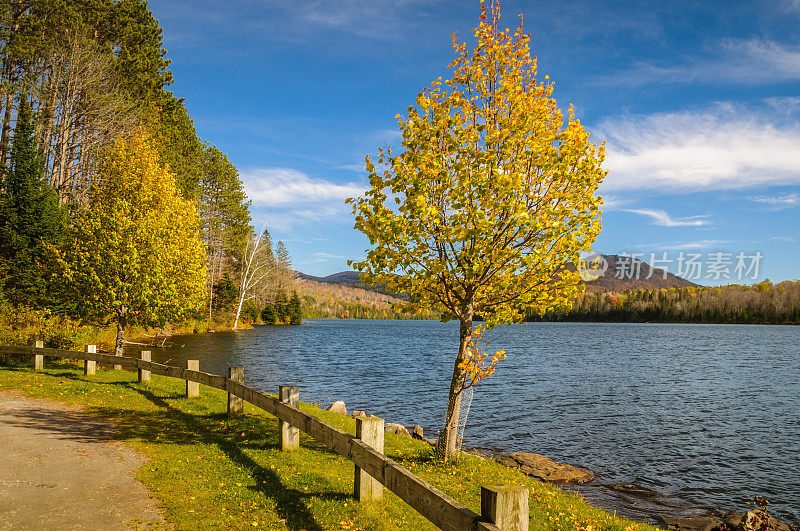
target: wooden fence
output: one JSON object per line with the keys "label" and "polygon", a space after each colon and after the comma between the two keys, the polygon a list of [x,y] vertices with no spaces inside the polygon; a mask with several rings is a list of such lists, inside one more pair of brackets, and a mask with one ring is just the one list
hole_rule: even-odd
{"label": "wooden fence", "polygon": [[34,347],[20,347],[0,346],[0,355],[29,355],[33,357],[35,370],[43,370],[45,357],[84,360],[84,375],[95,375],[96,363],[111,365],[116,369],[126,368],[137,369],[140,382],[150,380],[150,373],[185,380],[187,397],[199,396],[199,384],[228,391],[228,416],[234,416],[242,414],[242,399],[278,418],[280,445],[283,450],[291,450],[299,446],[299,429],[355,464],[354,483],[354,497],[360,501],[380,499],[383,491],[379,484],[385,486],[440,529],[448,531],[478,530],[483,531],[528,531],[528,491],[525,487],[513,485],[481,486],[481,516],[383,455],[384,420],[376,417],[356,418],[356,437],[299,409],[299,389],[295,386],[281,386],[277,398],[244,385],[242,367],[230,367],[228,378],[200,371],[198,360],[188,360],[186,369],[150,361],[150,351],[142,351],[140,359],[96,353],[96,346],[88,345],[85,352],[44,348],[41,341]]}

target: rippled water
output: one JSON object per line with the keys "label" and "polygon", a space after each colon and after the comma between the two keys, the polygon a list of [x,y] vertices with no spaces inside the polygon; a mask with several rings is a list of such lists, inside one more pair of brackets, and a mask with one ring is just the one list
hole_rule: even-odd
{"label": "rippled water", "polygon": [[[493,347],[506,349],[510,356],[475,392],[465,435],[465,445],[508,451],[531,451],[597,471],[598,481],[581,491],[591,500],[633,517],[649,519],[656,513],[699,514],[710,509],[745,510],[754,493],[770,500],[770,513],[797,523],[800,517],[800,327],[731,325],[537,323],[499,328],[491,333]],[[301,399],[308,402],[345,401],[349,410],[360,409],[406,425],[422,424],[427,436],[434,436],[442,420],[458,332],[457,324],[420,321],[308,320],[301,327],[259,327],[251,331],[173,337],[173,347],[154,352],[154,361],[200,359],[202,370],[224,374],[230,365],[243,365],[247,384],[275,393],[279,384],[301,385]],[[645,500],[619,497],[601,485],[610,483],[637,484],[664,494],[666,507],[654,507]]]}

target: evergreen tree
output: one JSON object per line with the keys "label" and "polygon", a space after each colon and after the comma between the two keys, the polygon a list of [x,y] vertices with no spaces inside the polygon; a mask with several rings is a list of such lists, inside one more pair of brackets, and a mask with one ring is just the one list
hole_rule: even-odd
{"label": "evergreen tree", "polygon": [[279,324],[285,324],[289,315],[289,302],[287,296],[285,292],[280,292],[278,296],[274,305],[275,309],[276,322]]}
{"label": "evergreen tree", "polygon": [[27,104],[27,99],[23,94],[12,143],[10,168],[3,184],[3,193],[0,199],[0,279],[4,279],[2,287],[8,300],[15,304],[24,304],[34,307],[51,306],[55,304],[56,295],[49,278],[53,270],[53,247],[60,245],[64,238],[65,230],[65,212],[59,205],[56,194],[42,179],[41,163],[38,152],[30,110]]}
{"label": "evergreen tree", "polygon": [[237,285],[229,276],[227,272],[226,272],[221,280],[215,283],[213,287],[214,298],[213,299],[213,304],[215,309],[224,310],[229,310],[238,299],[239,295],[239,291]]}
{"label": "evergreen tree", "polygon": [[294,325],[298,325],[302,324],[302,311],[301,302],[296,290],[294,290],[291,298],[289,302],[289,311],[288,309],[289,324]]}
{"label": "evergreen tree", "polygon": [[256,305],[251,300],[245,304],[242,311],[242,315],[252,324],[257,323],[260,317],[261,313]]}
{"label": "evergreen tree", "polygon": [[272,325],[276,324],[276,319],[277,319],[275,307],[272,303],[267,303],[263,309],[261,315],[262,321],[266,324]]}

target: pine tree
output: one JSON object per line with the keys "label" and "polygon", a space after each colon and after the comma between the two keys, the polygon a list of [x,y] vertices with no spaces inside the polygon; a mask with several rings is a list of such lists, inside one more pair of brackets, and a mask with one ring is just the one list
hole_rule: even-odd
{"label": "pine tree", "polygon": [[288,313],[290,325],[298,325],[302,324],[302,311],[301,302],[296,290],[293,290],[292,296],[289,302],[289,309]]}
{"label": "pine tree", "polygon": [[2,287],[7,299],[16,305],[23,304],[33,307],[53,306],[57,300],[49,278],[53,271],[53,247],[60,245],[64,238],[66,213],[59,205],[55,192],[43,181],[41,168],[30,110],[27,104],[27,99],[23,94],[13,137],[10,168],[3,184],[3,193],[0,199],[0,278],[4,279]]}
{"label": "pine tree", "polygon": [[289,315],[289,302],[287,296],[285,292],[280,292],[274,305],[275,309],[275,316],[277,324],[285,324]]}
{"label": "pine tree", "polygon": [[261,313],[261,317],[262,321],[266,324],[272,325],[276,324],[276,312],[275,307],[272,303],[267,303],[264,307]]}
{"label": "pine tree", "polygon": [[215,283],[213,287],[213,292],[214,296],[213,300],[214,308],[225,311],[226,310],[230,310],[238,299],[239,295],[239,288],[226,272],[221,280]]}

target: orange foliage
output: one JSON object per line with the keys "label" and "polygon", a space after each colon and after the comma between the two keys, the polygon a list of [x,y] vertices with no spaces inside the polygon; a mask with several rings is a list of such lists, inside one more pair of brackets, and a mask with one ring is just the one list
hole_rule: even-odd
{"label": "orange foliage", "polygon": [[[467,356],[464,362],[459,364],[459,368],[466,371],[466,378],[467,382],[463,388],[467,388],[476,384],[484,378],[491,375],[495,370],[497,363],[501,360],[507,358],[504,349],[496,351],[488,361],[489,355],[482,347],[481,344],[486,329],[482,325],[474,328],[467,344]],[[484,347],[488,347],[491,343],[486,341]]]}

